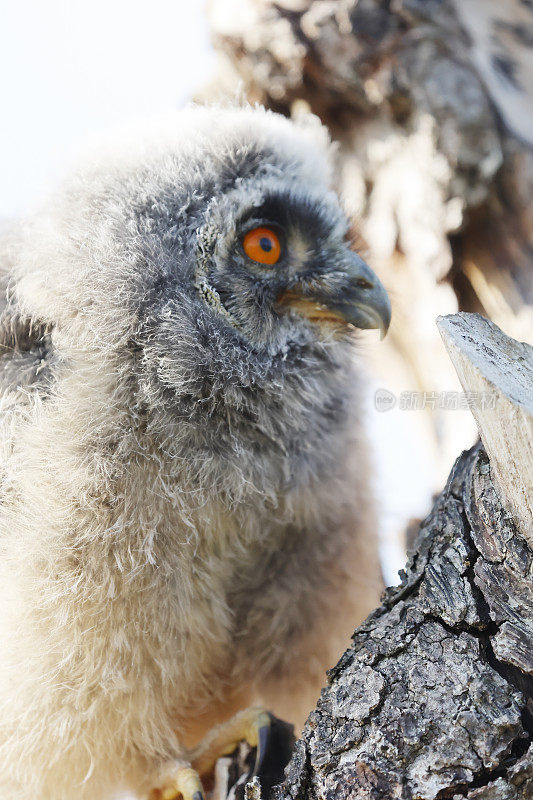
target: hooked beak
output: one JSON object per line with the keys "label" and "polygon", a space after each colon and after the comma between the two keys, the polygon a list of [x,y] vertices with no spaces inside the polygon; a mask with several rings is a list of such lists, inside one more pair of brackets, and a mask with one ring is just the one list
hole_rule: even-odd
{"label": "hooked beak", "polygon": [[308,286],[297,285],[284,291],[278,301],[281,306],[293,308],[313,322],[319,323],[350,324],[361,329],[379,329],[382,340],[389,328],[391,317],[391,307],[387,292],[375,274],[359,256],[355,254],[347,268],[343,269],[342,278],[335,272],[330,278],[326,274],[321,281]]}

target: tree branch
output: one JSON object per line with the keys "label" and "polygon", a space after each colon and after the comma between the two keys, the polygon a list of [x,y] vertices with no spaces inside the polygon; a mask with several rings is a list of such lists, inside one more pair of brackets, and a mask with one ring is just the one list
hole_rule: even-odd
{"label": "tree branch", "polygon": [[533,348],[527,344],[515,341],[504,334],[490,321],[476,314],[459,314],[438,319],[438,326],[445,345],[465,391],[477,396],[479,402],[473,402],[471,406],[483,444],[490,458],[494,479],[503,503],[514,519],[521,533],[533,548],[533,478]]}

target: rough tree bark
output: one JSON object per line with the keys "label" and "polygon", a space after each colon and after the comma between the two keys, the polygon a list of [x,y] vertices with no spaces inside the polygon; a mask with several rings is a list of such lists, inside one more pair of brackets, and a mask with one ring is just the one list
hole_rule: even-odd
{"label": "rough tree bark", "polygon": [[329,684],[311,715],[288,769],[286,780],[277,790],[276,799],[314,798],[372,800],[380,798],[425,798],[466,797],[478,800],[527,800],[533,797],[533,717],[531,676],[533,672],[533,606],[531,594],[532,554],[500,504],[493,485],[487,454],[479,447],[460,457],[447,485],[421,529],[418,544],[399,587],[389,590],[382,606],[355,633],[352,644],[329,676]]}

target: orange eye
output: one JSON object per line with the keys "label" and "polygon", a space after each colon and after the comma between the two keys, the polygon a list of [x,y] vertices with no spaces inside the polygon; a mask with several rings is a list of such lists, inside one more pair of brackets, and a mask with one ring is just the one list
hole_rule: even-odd
{"label": "orange eye", "polygon": [[264,227],[259,227],[249,231],[245,236],[243,242],[243,248],[247,256],[254,261],[263,264],[273,265],[279,260],[281,252],[281,246],[278,237],[271,229]]}

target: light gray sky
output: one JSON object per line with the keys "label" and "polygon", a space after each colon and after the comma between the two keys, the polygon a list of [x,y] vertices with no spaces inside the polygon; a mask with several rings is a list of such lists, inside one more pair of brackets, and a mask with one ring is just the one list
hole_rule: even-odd
{"label": "light gray sky", "polygon": [[4,0],[0,17],[0,73],[2,77],[2,113],[0,129],[0,218],[16,216],[31,208],[57,179],[70,154],[85,136],[140,115],[158,112],[183,104],[210,74],[213,64],[205,13],[205,2],[199,0],[57,0]]}

